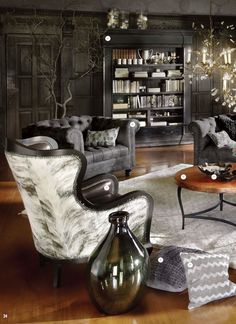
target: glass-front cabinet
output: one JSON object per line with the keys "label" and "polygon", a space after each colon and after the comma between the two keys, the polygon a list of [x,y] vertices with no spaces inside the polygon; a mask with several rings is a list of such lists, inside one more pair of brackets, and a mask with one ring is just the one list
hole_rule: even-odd
{"label": "glass-front cabinet", "polygon": [[138,146],[152,145],[173,144],[184,142],[184,137],[187,132],[187,125],[190,120],[191,113],[190,108],[190,85],[185,72],[185,64],[189,50],[191,49],[192,37],[188,32],[178,31],[116,31],[112,30],[105,35],[104,40],[104,115],[116,118],[134,118],[139,120],[141,128],[137,134],[136,141]]}

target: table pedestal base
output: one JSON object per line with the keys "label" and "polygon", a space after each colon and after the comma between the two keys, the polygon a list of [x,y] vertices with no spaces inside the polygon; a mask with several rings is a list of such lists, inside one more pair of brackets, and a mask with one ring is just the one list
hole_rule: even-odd
{"label": "table pedestal base", "polygon": [[177,193],[178,197],[178,201],[180,206],[182,217],[182,229],[184,229],[185,225],[185,218],[195,218],[199,219],[212,220],[221,222],[226,223],[230,225],[236,226],[236,223],[234,223],[230,221],[214,217],[207,216],[203,216],[201,215],[209,212],[215,209],[219,206],[220,206],[220,211],[224,210],[223,209],[223,204],[225,203],[234,206],[236,206],[236,203],[234,203],[227,201],[223,198],[223,193],[220,193],[219,196],[219,200],[216,205],[213,206],[204,210],[202,210],[198,212],[186,214],[185,215],[182,201],[181,190],[182,192],[182,187],[178,186]]}

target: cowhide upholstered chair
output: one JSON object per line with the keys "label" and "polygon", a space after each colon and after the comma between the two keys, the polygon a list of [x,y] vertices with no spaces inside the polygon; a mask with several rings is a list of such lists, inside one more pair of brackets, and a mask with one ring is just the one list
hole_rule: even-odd
{"label": "cowhide upholstered chair", "polygon": [[129,226],[139,239],[147,248],[151,246],[149,238],[153,206],[153,201],[150,195],[142,191],[135,191],[122,195],[118,194],[118,181],[116,177],[108,174],[100,175],[83,182],[83,178],[86,170],[86,159],[83,154],[78,151],[68,149],[58,150],[37,150],[31,149],[15,141],[13,142],[8,140],[5,152],[6,157],[17,184],[26,209],[32,232],[35,247],[39,254],[47,258],[54,260],[56,265],[54,273],[54,287],[59,286],[60,276],[60,266],[62,260],[72,260],[78,262],[85,262],[99,242],[107,232],[109,228],[108,215],[113,211],[124,210],[130,212]]}

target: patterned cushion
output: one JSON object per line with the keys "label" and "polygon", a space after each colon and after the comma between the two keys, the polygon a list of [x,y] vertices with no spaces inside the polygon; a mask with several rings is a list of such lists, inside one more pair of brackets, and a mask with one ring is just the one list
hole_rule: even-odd
{"label": "patterned cushion", "polygon": [[184,265],[187,280],[189,297],[190,302],[188,306],[189,310],[208,303],[212,301],[236,295],[236,285],[230,281],[228,277],[229,257],[225,255],[219,254],[214,254],[206,253],[202,254],[190,253],[186,253],[182,252],[180,255]]}
{"label": "patterned cushion", "polygon": [[217,124],[221,130],[225,130],[227,132],[231,139],[236,140],[236,121],[229,117],[230,116],[224,115],[219,115],[217,119],[216,120]]}
{"label": "patterned cushion", "polygon": [[119,126],[118,128],[114,128],[101,131],[92,131],[88,130],[88,131],[85,143],[86,146],[95,146],[93,147],[100,146],[115,146],[116,142],[116,139],[118,135],[119,130]]}
{"label": "patterned cushion", "polygon": [[226,131],[222,130],[224,131],[213,133],[208,133],[208,135],[212,140],[217,147],[220,148],[227,147],[232,148],[236,147],[236,142],[230,138]]}
{"label": "patterned cushion", "polygon": [[149,277],[146,284],[150,287],[166,291],[176,292],[180,292],[186,289],[187,285],[184,267],[180,257],[180,252],[196,252],[203,253],[203,251],[188,248],[173,246],[168,246],[158,250],[154,248],[152,253],[150,257],[150,268]]}

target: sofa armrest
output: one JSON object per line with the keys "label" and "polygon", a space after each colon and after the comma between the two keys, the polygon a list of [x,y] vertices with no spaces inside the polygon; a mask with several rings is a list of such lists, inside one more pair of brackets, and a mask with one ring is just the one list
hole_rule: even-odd
{"label": "sofa armrest", "polygon": [[110,174],[103,174],[96,176],[87,180],[83,181],[81,191],[84,199],[93,203],[95,202],[98,203],[99,201],[102,202],[106,203],[111,201],[115,199],[118,195],[118,190],[119,184],[117,179],[114,175]]}
{"label": "sofa armrest", "polygon": [[76,127],[72,127],[68,128],[66,136],[67,142],[72,144],[73,145],[73,149],[77,150],[83,153],[84,153],[84,141],[82,132],[75,126]]}
{"label": "sofa armrest", "polygon": [[211,141],[209,137],[209,136],[206,135],[210,132],[215,132],[216,130],[216,124],[215,117],[207,117],[209,118],[205,118],[193,121],[189,124],[189,130],[192,132],[194,140],[194,165],[199,164],[199,158],[201,154],[201,150],[202,151],[208,146]]}

